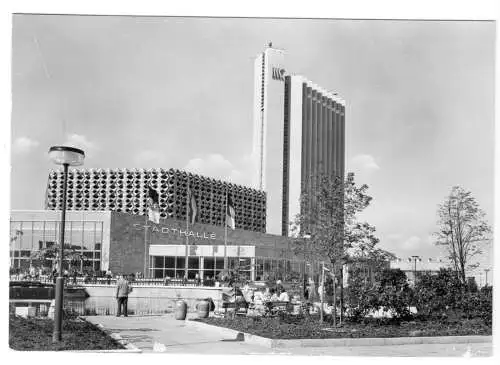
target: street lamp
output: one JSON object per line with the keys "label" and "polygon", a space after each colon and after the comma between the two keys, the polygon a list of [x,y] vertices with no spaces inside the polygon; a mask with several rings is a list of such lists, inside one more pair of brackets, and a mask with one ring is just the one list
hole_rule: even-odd
{"label": "street lamp", "polygon": [[64,246],[65,223],[66,215],[66,204],[67,182],[68,167],[82,165],[85,157],[84,151],[73,147],[59,146],[54,146],[49,149],[49,158],[54,164],[63,166],[63,188],[60,237],[60,242],[59,263],[58,276],[56,280],[55,303],[54,319],[53,342],[57,342],[61,341],[62,327],[63,291],[64,287],[64,279],[62,275],[63,268]]}
{"label": "street lamp", "polygon": [[416,255],[412,255],[414,256],[411,256],[410,260],[413,259],[414,263],[414,284],[416,284],[416,264],[417,260],[421,260],[420,256]]}
{"label": "street lamp", "polygon": [[491,270],[489,269],[484,269],[485,273],[485,286],[488,286],[488,272]]}

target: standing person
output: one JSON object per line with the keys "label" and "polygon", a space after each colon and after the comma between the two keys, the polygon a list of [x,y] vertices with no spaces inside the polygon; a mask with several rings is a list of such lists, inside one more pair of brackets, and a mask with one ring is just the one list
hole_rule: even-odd
{"label": "standing person", "polygon": [[315,284],[314,280],[310,277],[308,281],[308,297],[309,302],[314,303],[314,302],[317,298]]}
{"label": "standing person", "polygon": [[56,282],[56,281],[58,274],[57,270],[54,266],[54,268],[52,272],[52,278],[54,285]]}
{"label": "standing person", "polygon": [[77,285],[77,273],[76,269],[74,270],[73,271],[73,284],[76,285]]}
{"label": "standing person", "polygon": [[123,312],[124,318],[128,316],[127,312],[127,308],[128,296],[132,289],[129,284],[126,278],[122,274],[117,281],[116,293],[116,297],[118,305],[117,317],[121,316],[123,306]]}
{"label": "standing person", "polygon": [[199,286],[201,282],[201,281],[200,277],[198,272],[197,271],[195,277],[196,285]]}
{"label": "standing person", "polygon": [[35,279],[36,275],[36,271],[34,267],[32,266],[31,265],[29,270],[30,276],[32,280]]}
{"label": "standing person", "polygon": [[107,272],[106,270],[107,285],[110,285],[111,283],[112,273],[110,269],[108,268]]}

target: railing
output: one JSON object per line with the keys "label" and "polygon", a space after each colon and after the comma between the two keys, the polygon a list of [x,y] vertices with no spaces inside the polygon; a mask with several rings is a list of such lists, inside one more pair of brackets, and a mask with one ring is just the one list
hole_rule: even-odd
{"label": "railing", "polygon": [[[182,279],[159,279],[147,278],[145,279],[138,279],[130,280],[130,284],[142,286],[174,286],[197,287],[213,287],[220,286],[212,280],[198,281],[190,279],[186,281]],[[70,286],[87,284],[92,285],[108,285],[112,286],[116,285],[117,280],[116,278],[96,277],[78,277],[67,277],[64,284]],[[36,278],[38,279],[25,278],[21,280],[15,280],[17,279],[11,275],[11,280],[21,281],[38,281],[45,284],[53,284],[54,280],[49,276],[43,275]]]}
{"label": "railing", "polygon": [[[64,307],[65,311],[79,315],[116,315],[117,311],[117,306],[116,299],[111,297],[105,298],[88,298],[85,300],[76,300],[70,299],[64,300]],[[159,315],[168,313],[172,313],[175,309],[175,300],[168,298],[129,298],[128,303],[128,313],[138,315]],[[15,313],[15,307],[31,306],[35,308],[35,316],[39,316],[43,317],[48,315],[50,306],[50,300],[11,300],[9,307],[10,313]]]}

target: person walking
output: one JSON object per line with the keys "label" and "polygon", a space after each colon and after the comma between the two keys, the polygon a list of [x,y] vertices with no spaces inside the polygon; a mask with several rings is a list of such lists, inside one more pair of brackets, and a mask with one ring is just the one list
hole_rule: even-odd
{"label": "person walking", "polygon": [[128,316],[127,312],[127,308],[128,296],[132,289],[129,284],[126,278],[121,274],[117,282],[116,293],[116,297],[118,305],[117,318],[121,315],[123,307],[123,312],[124,318]]}

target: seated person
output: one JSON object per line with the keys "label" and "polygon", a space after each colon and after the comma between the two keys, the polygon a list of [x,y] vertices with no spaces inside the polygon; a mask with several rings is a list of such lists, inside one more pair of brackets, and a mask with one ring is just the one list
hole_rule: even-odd
{"label": "seated person", "polygon": [[281,301],[285,302],[289,302],[290,300],[288,293],[287,293],[286,289],[283,289],[283,290],[280,295],[278,300]]}
{"label": "seated person", "polygon": [[280,295],[283,290],[284,292],[283,284],[282,286],[282,282],[281,280],[277,280],[276,285],[276,291],[278,296]]}
{"label": "seated person", "polygon": [[272,294],[269,287],[266,287],[265,291],[262,296],[262,300],[265,302],[270,301],[272,296]]}
{"label": "seated person", "polygon": [[276,292],[275,288],[271,288],[270,290],[271,296],[270,301],[274,302],[275,301],[279,301],[279,297],[277,293]]}
{"label": "seated person", "polygon": [[255,291],[253,295],[253,299],[254,303],[261,302],[262,302],[263,298],[263,293],[259,291]]}
{"label": "seated person", "polygon": [[253,300],[254,292],[247,283],[246,283],[242,289],[241,290],[246,301],[248,302],[252,302]]}

